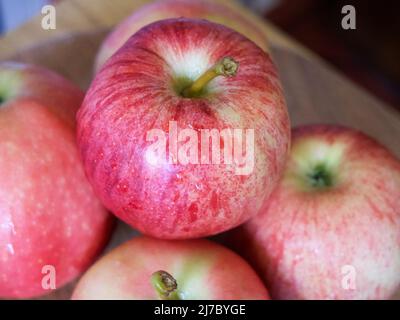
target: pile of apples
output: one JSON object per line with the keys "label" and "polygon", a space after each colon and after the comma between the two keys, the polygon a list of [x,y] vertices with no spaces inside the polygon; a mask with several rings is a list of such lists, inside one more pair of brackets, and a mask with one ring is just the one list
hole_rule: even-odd
{"label": "pile of apples", "polygon": [[[72,295],[73,299],[350,299],[386,299],[392,297],[400,285],[400,162],[384,147],[364,134],[349,128],[329,125],[311,125],[291,130],[283,91],[263,33],[253,22],[236,10],[211,1],[165,0],[147,5],[118,25],[101,46],[95,64],[96,74],[86,94],[60,76],[40,67],[7,62],[0,63],[0,297],[11,298],[37,297],[49,293],[49,271],[54,273],[57,289],[83,274]],[[251,129],[255,136],[240,153],[252,151],[252,168],[245,174],[237,174],[240,162],[223,163],[225,147],[229,140],[235,148],[244,141],[235,136],[230,140],[220,137],[210,140],[221,145],[207,149],[206,156],[218,150],[216,162],[196,162],[196,157],[190,157],[188,162],[178,161],[201,150],[200,140],[190,149],[191,133],[209,130],[234,132],[238,129]],[[144,234],[123,244],[95,261],[108,241],[113,225],[112,214]],[[158,138],[158,154],[148,136],[155,130],[170,133]],[[218,235],[219,243],[201,238]],[[171,126],[178,130],[171,134]]]}

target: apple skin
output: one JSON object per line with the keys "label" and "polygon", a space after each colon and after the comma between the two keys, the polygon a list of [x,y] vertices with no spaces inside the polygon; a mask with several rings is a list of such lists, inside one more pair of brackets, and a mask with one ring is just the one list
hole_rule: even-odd
{"label": "apple skin", "polygon": [[2,62],[0,66],[0,95],[3,101],[0,105],[0,287],[0,297],[15,298],[35,297],[50,292],[42,288],[42,279],[47,274],[42,274],[42,266],[51,265],[55,267],[57,288],[70,281],[87,268],[105,244],[110,229],[111,217],[95,197],[91,187],[85,177],[75,141],[75,115],[83,98],[83,93],[68,81],[50,71],[35,66]]}
{"label": "apple skin", "polygon": [[220,245],[204,239],[180,241],[161,240],[145,237],[137,237],[121,245],[97,261],[81,278],[74,291],[71,299],[82,300],[123,299],[138,300],[155,300],[160,298],[150,281],[152,273],[162,270],[167,271],[176,279],[178,286],[179,298],[183,300],[223,300],[236,299],[247,300],[258,299],[263,300],[269,298],[267,290],[261,280],[245,260],[230,250]]}
{"label": "apple skin", "polygon": [[[87,175],[98,196],[106,207],[121,219],[144,234],[166,239],[182,239],[202,237],[219,233],[237,226],[257,214],[277,183],[283,171],[289,149],[290,137],[290,125],[287,110],[277,72],[269,55],[243,36],[226,27],[203,20],[185,19],[168,19],[146,26],[134,35],[106,64],[96,76],[87,93],[78,115],[78,142]],[[146,134],[153,129],[160,129],[168,133],[169,121],[176,121],[179,128],[190,128],[194,130],[231,128],[254,129],[254,168],[249,175],[237,175],[224,164],[174,164],[164,158],[155,159],[160,165],[153,165],[146,157],[150,144],[146,139]],[[209,94],[196,98],[184,98],[174,90],[174,79],[184,76],[194,80],[224,56],[231,56],[240,63],[240,69],[235,77],[214,79],[207,88]]]}
{"label": "apple skin", "polygon": [[206,19],[213,22],[222,24],[242,34],[256,43],[259,47],[268,52],[269,51],[265,34],[259,28],[255,23],[233,8],[213,1],[199,0],[195,1],[191,0],[161,0],[145,5],[128,17],[118,25],[114,29],[106,38],[103,42],[96,57],[95,70],[98,71],[103,64],[136,32],[148,24],[164,19],[185,17],[189,18]]}
{"label": "apple skin", "polygon": [[[386,299],[391,297],[399,287],[400,281],[400,163],[388,150],[362,133],[344,127],[325,125],[300,127],[292,132],[292,147],[284,177],[273,193],[265,210],[247,223],[232,232],[228,237],[233,247],[249,259],[267,284],[273,299]],[[335,180],[331,187],[317,189],[309,188],[305,182],[307,172],[318,162],[326,164]],[[353,275],[354,270],[356,277],[352,287],[348,277]]]}

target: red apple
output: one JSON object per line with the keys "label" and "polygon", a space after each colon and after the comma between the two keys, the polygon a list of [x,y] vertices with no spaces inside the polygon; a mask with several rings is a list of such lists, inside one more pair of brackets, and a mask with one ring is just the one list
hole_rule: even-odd
{"label": "red apple", "polygon": [[[75,141],[75,114],[83,98],[83,94],[80,90],[63,78],[47,70],[34,66],[2,62],[0,66],[0,242],[0,297],[31,297],[46,294],[54,283],[57,288],[71,280],[88,267],[105,243],[110,223],[110,217],[96,198],[84,174]],[[45,276],[56,276],[53,280],[46,281]]]}
{"label": "red apple", "polygon": [[[160,21],[147,26],[133,36],[105,65],[91,84],[78,115],[78,143],[88,178],[104,205],[124,221],[146,234],[159,238],[177,239],[201,237],[219,233],[237,226],[257,214],[279,179],[283,170],[289,148],[290,128],[287,111],[277,73],[269,55],[243,36],[221,25],[202,20],[186,19],[172,19]],[[206,132],[216,132],[215,139],[207,139]],[[159,152],[155,152],[155,143],[160,143]],[[236,151],[244,155],[241,163]],[[245,139],[247,146],[241,149]]]}
{"label": "red apple", "polygon": [[362,133],[342,127],[320,125],[304,127],[294,130],[291,153],[284,177],[270,198],[267,209],[234,232],[236,247],[252,261],[269,286],[272,298],[282,299],[386,299],[394,294],[400,283],[400,162],[386,149]]}
{"label": "red apple", "polygon": [[95,69],[99,70],[106,60],[114,54],[129,38],[133,34],[146,25],[163,19],[184,17],[189,18],[206,19],[210,21],[225,25],[244,35],[253,41],[264,50],[268,51],[266,36],[253,21],[233,8],[210,0],[162,0],[145,5],[131,15],[122,22],[110,33],[102,44],[96,58]]}
{"label": "red apple", "polygon": [[158,299],[173,300],[195,300],[199,299],[214,300],[239,299],[268,299],[268,293],[258,276],[244,260],[230,250],[208,240],[166,241],[143,237],[139,237],[131,240],[118,247],[97,261],[84,275],[79,282],[73,294],[72,299],[140,299],[153,300]]}

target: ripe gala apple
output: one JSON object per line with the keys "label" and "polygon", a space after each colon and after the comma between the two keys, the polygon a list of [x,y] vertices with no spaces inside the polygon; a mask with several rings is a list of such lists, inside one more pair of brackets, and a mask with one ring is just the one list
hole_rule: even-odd
{"label": "ripe gala apple", "polygon": [[[143,233],[157,238],[174,239],[192,238],[213,235],[237,226],[257,214],[281,176],[289,149],[290,127],[287,110],[277,72],[269,55],[243,36],[229,28],[208,21],[182,18],[159,21],[141,29],[109,60],[96,76],[87,93],[78,115],[78,143],[88,178],[104,205],[124,221]],[[155,152],[154,144],[160,142],[164,137],[153,137],[154,130],[165,133],[165,146]],[[236,152],[246,155],[247,161],[241,162]],[[246,167],[251,170],[239,174],[237,169]],[[167,149],[169,157],[161,154]],[[241,148],[245,139],[247,147]],[[233,144],[235,156],[231,155]]]}
{"label": "ripe gala apple", "polygon": [[95,197],[91,187],[85,177],[75,141],[75,115],[83,98],[83,93],[68,81],[50,71],[35,66],[2,62],[0,66],[0,253],[0,297],[32,297],[49,293],[49,287],[43,284],[43,279],[51,271],[57,288],[71,280],[88,267],[105,243],[110,225],[110,216]]}
{"label": "ripe gala apple", "polygon": [[265,35],[254,22],[235,9],[214,1],[204,0],[192,1],[194,0],[161,0],[145,5],[135,12],[114,28],[114,29],[106,38],[102,44],[96,57],[95,69],[99,70],[106,60],[112,56],[133,34],[146,25],[160,20],[172,18],[179,18],[183,17],[188,18],[206,19],[212,22],[219,23],[229,27],[249,38],[265,51],[268,51],[267,41]]}
{"label": "ripe gala apple", "polygon": [[190,240],[182,241],[160,240],[144,237],[139,237],[131,240],[118,247],[100,259],[86,272],[77,285],[71,299],[84,300],[119,299],[152,300],[160,299],[167,300],[216,300],[239,299],[247,300],[254,299],[268,299],[268,293],[262,282],[247,262],[230,250],[208,240]]}
{"label": "ripe gala apple", "polygon": [[267,208],[247,223],[232,232],[230,238],[237,250],[249,259],[268,285],[272,299],[386,299],[391,297],[399,287],[400,281],[400,162],[385,148],[362,133],[343,127],[324,125],[301,127],[293,131],[291,152],[283,178],[269,199]]}

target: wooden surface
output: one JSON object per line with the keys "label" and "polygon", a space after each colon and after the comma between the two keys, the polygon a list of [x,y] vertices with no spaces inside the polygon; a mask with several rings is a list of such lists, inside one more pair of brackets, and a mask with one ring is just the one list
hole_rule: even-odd
{"label": "wooden surface", "polygon": [[[311,53],[294,42],[269,25],[261,25],[270,37],[272,55],[279,68],[293,125],[312,123],[336,123],[350,126],[361,130],[374,137],[389,148],[400,158],[400,118],[397,113],[348,81]],[[130,12],[129,8],[137,6],[145,1],[68,0],[57,6],[58,19],[56,32],[42,30],[37,19],[0,40],[0,59],[11,59],[19,61],[35,63],[48,67],[64,75],[84,89],[88,87],[92,76],[93,59],[101,41],[109,29],[107,28]],[[120,222],[107,249],[108,250],[133,235],[131,229]],[[73,288],[72,284],[63,289],[57,291],[46,298],[68,298]],[[400,298],[400,293],[395,297]]]}
{"label": "wooden surface", "polygon": [[[42,16],[39,15],[17,29],[10,32],[0,38],[0,59],[6,58],[20,50],[62,35],[68,35],[74,32],[88,32],[100,29],[109,29],[142,5],[153,0],[68,0],[64,0],[56,5],[56,30],[42,30],[41,23]],[[221,2],[249,17],[266,33],[269,39],[277,45],[293,48],[306,54],[312,54],[304,48],[303,48],[286,36],[272,25],[240,6],[233,0],[211,0],[215,2]]]}

